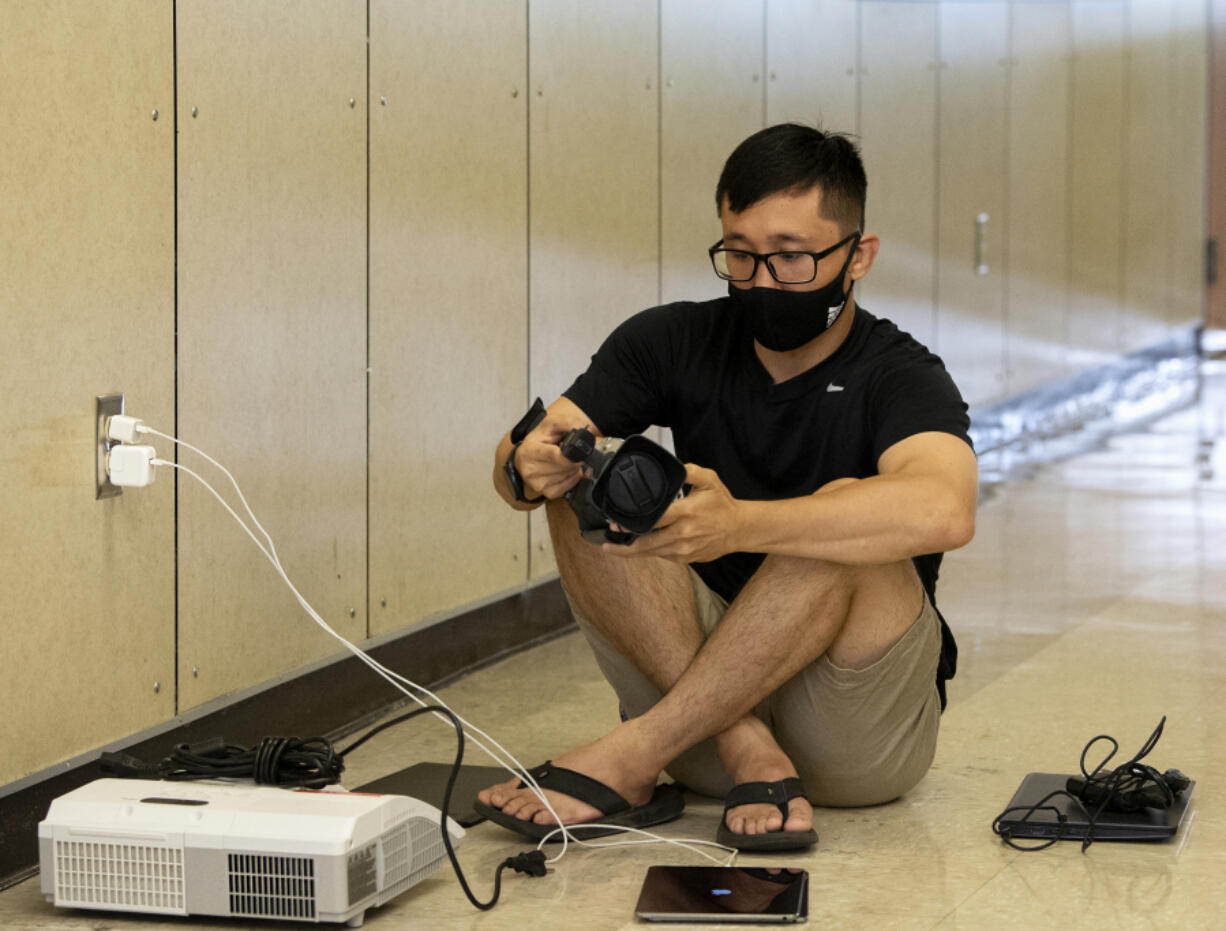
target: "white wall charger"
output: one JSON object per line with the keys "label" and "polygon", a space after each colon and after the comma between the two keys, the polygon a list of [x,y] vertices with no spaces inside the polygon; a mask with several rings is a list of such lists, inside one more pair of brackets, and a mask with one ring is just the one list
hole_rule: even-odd
{"label": "white wall charger", "polygon": [[112,484],[122,487],[142,487],[151,484],[154,479],[154,461],[157,452],[153,446],[124,444],[112,447],[107,456],[107,471]]}
{"label": "white wall charger", "polygon": [[110,416],[107,420],[107,435],[110,440],[125,443],[135,443],[140,433],[145,432],[140,429],[144,422],[137,418],[120,414]]}

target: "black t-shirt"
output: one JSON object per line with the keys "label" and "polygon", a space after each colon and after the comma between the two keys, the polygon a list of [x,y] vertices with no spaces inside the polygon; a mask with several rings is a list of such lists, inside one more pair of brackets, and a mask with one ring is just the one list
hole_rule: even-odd
{"label": "black t-shirt", "polygon": [[[791,379],[776,385],[755,354],[752,336],[726,297],[702,303],[682,302],[642,311],[618,326],[593,357],[590,366],[565,393],[605,435],[626,437],[656,425],[671,428],[678,458],[714,470],[735,498],[772,501],[805,496],[837,478],[875,476],[880,455],[893,444],[922,431],[950,432],[969,443],[967,408],[939,358],[893,324],[857,307],[849,334],[829,359]],[[762,561],[763,554],[734,553],[693,567],[712,589],[731,602]],[[939,553],[914,560],[934,605]],[[940,681],[953,675],[956,649],[946,627]]]}

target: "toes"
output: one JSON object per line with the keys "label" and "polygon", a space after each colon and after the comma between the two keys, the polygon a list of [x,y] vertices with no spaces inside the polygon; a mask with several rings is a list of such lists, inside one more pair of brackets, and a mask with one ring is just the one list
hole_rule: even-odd
{"label": "toes", "polygon": [[811,808],[805,800],[797,798],[792,800],[789,804],[788,816],[786,820],[775,805],[743,805],[730,810],[724,818],[731,833],[750,835],[777,832],[781,830],[792,831],[804,831],[811,827]]}
{"label": "toes", "polygon": [[733,814],[738,809],[732,809],[725,814],[725,822],[729,830],[734,833],[739,834],[747,833],[745,825],[745,819],[743,815]]}
{"label": "toes", "polygon": [[778,831],[783,825],[783,818],[777,807],[770,805],[746,805],[733,808],[726,816],[726,822],[730,831],[739,834],[758,834]]}
{"label": "toes", "polygon": [[501,808],[517,794],[518,780],[513,779],[506,782],[492,786],[479,792],[478,797],[483,803],[494,807]]}
{"label": "toes", "polygon": [[789,802],[789,811],[787,820],[782,825],[783,829],[789,831],[804,831],[812,827],[812,808],[807,801],[797,797]]}
{"label": "toes", "polygon": [[556,826],[558,823],[557,819],[542,805],[538,804],[537,809],[531,817],[531,820],[535,823],[545,825],[552,825]]}
{"label": "toes", "polygon": [[539,805],[533,795],[519,794],[505,800],[501,807],[502,813],[528,821],[531,815],[528,811],[535,813]]}

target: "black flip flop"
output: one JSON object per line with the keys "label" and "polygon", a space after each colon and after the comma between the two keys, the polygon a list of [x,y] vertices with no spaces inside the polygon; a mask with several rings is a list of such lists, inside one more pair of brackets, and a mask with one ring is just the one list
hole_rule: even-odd
{"label": "black flip flop", "polygon": [[816,832],[811,828],[804,831],[776,831],[759,834],[746,834],[733,832],[727,827],[726,814],[732,808],[748,804],[776,804],[786,822],[788,814],[788,803],[791,799],[805,795],[801,781],[794,776],[775,782],[757,782],[743,783],[733,787],[726,798],[725,806],[716,838],[718,843],[746,852],[773,852],[806,849],[816,844],[818,840]]}
{"label": "black flip flop", "polygon": [[[581,823],[565,825],[573,838],[588,839],[621,832],[625,828],[645,828],[678,819],[684,810],[684,799],[680,787],[674,784],[658,784],[649,802],[634,807],[621,795],[606,785],[581,773],[556,765],[550,761],[527,771],[542,789],[549,789],[579,800],[601,811],[598,827]],[[562,836],[556,824],[541,824],[517,818],[478,800],[473,809],[484,817],[524,837],[538,841],[551,834],[550,842],[561,842]]]}

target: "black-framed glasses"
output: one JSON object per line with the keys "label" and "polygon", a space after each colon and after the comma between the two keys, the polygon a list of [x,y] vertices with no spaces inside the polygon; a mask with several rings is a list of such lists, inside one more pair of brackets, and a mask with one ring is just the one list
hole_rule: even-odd
{"label": "black-framed glasses", "polygon": [[816,278],[819,260],[835,252],[850,241],[858,240],[861,234],[858,230],[827,249],[817,252],[790,250],[761,254],[743,250],[724,248],[722,239],[708,250],[715,273],[722,279],[734,282],[751,281],[756,275],[759,263],[764,261],[772,277],[780,284],[801,284],[811,282]]}

